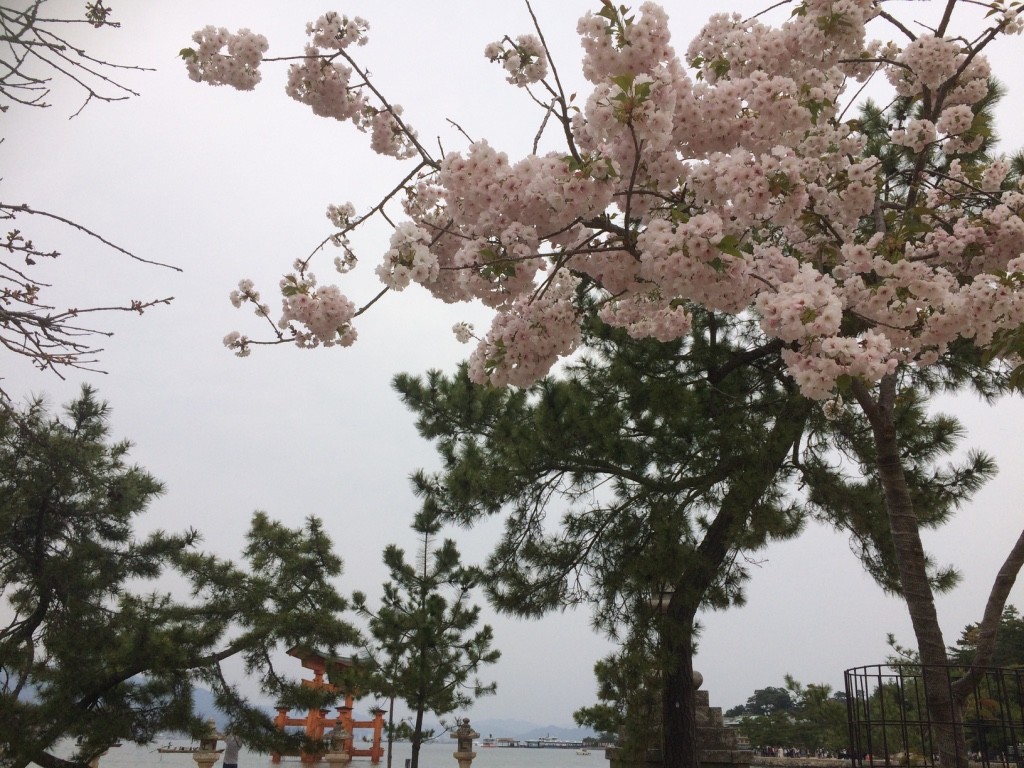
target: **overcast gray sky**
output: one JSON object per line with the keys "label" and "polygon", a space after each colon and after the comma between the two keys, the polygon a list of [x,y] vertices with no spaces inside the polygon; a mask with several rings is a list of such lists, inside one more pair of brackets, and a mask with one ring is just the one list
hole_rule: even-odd
{"label": "overcast gray sky", "polygon": [[[68,233],[33,225],[36,242],[66,252],[54,268],[52,300],[83,306],[174,295],[173,306],[98,321],[116,332],[102,357],[105,374],[70,374],[65,382],[6,356],[0,364],[5,389],[17,398],[45,392],[55,404],[68,401],[87,380],[114,406],[114,432],[135,442],[134,458],[167,484],[168,491],[141,521],[140,529],[197,527],[211,550],[232,557],[240,550],[251,513],[258,508],[295,525],[308,514],[323,517],[347,566],[339,587],[377,595],[386,576],[380,553],[389,542],[416,549],[408,523],[417,506],[406,478],[416,468],[434,466],[433,449],[416,435],[412,418],[389,388],[396,372],[451,368],[469,352],[448,330],[457,319],[482,320],[479,308],[443,306],[416,288],[387,298],[360,320],[358,344],[347,350],[260,349],[242,361],[220,346],[226,332],[258,328],[251,311],[232,309],[227,296],[241,277],[253,278],[276,312],[275,283],[296,257],[305,257],[331,230],[323,212],[329,203],[354,202],[358,211],[370,206],[405,172],[397,163],[371,155],[364,134],[313,114],[284,95],[284,66],[265,64],[264,83],[252,94],[191,83],[176,53],[205,24],[252,28],[270,38],[269,57],[301,52],[305,25],[330,7],[307,0],[255,3],[250,0],[114,0],[119,30],[88,31],[82,41],[100,58],[156,68],[156,72],[124,77],[143,96],[116,105],[93,104],[71,121],[79,96],[61,86],[50,110],[13,109],[2,117],[0,199],[51,210],[88,226],[145,258],[178,265],[183,274],[144,266]],[[744,608],[707,616],[696,662],[715,706],[741,704],[755,688],[782,684],[784,675],[841,686],[844,668],[884,661],[888,631],[907,644],[914,640],[901,602],[884,596],[855,562],[842,535],[812,527],[797,541],[773,547],[759,556]],[[516,157],[528,152],[540,118],[523,92],[505,84],[499,68],[481,56],[486,42],[532,30],[526,8],[519,2],[360,0],[335,9],[370,20],[370,43],[357,54],[423,138],[439,136],[448,150],[465,144],[446,119]],[[1022,526],[1021,403],[1007,398],[992,409],[966,397],[941,402],[967,423],[968,444],[996,455],[1002,472],[952,524],[926,538],[938,561],[955,563],[965,575],[962,586],[938,602],[948,644],[980,616],[989,583]],[[572,710],[594,701],[593,665],[611,646],[590,631],[587,613],[569,613],[527,623],[488,614],[504,657],[484,675],[498,681],[498,695],[475,704],[471,717],[516,717],[544,724],[570,724]],[[575,20],[598,2],[538,0],[535,5],[563,76],[580,84]],[[998,120],[1008,149],[1023,145],[1024,81],[1013,55],[1020,38],[1002,46],[997,74],[1011,88]],[[758,11],[766,2],[668,3],[677,51],[683,51],[706,14],[714,10]],[[364,264],[345,285],[358,304],[379,289],[372,271],[388,233],[378,229],[356,243]],[[452,532],[467,559],[484,556],[498,529]],[[925,16],[939,3],[892,2],[890,11]],[[85,1],[46,3],[49,15],[78,15]],[[1024,602],[1019,587],[1010,602]]]}

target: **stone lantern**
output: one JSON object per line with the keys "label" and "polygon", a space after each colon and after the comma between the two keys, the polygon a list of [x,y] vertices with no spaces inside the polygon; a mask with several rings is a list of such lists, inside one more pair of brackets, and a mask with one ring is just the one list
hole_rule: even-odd
{"label": "stone lantern", "polygon": [[345,742],[351,737],[348,732],[339,722],[325,735],[329,742],[329,747],[327,752],[324,757],[330,768],[344,768],[352,758],[345,749]]}
{"label": "stone lantern", "polygon": [[221,755],[217,749],[217,743],[221,736],[216,730],[215,722],[212,718],[207,721],[207,728],[205,734],[200,738],[198,750],[192,754],[193,759],[197,764],[197,768],[211,768]]}
{"label": "stone lantern", "polygon": [[461,723],[454,733],[457,741],[457,751],[453,753],[453,757],[458,761],[459,768],[471,768],[471,764],[476,755],[473,749],[473,739],[479,737],[479,733],[476,732],[471,728],[469,718],[464,718]]}

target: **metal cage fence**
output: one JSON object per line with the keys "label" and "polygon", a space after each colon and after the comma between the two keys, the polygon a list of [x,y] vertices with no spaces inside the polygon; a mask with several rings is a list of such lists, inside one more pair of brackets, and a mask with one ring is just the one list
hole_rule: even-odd
{"label": "metal cage fence", "polygon": [[943,686],[951,693],[956,681],[962,679],[965,670],[961,667],[925,667],[919,663],[873,665],[849,669],[844,672],[847,700],[851,758],[854,766],[933,766],[937,764],[935,733],[937,726],[951,727],[959,723],[963,730],[963,739],[957,741],[958,759],[982,765],[1024,767],[1024,669],[986,667],[959,710],[940,718],[930,715],[926,703],[926,685]]}

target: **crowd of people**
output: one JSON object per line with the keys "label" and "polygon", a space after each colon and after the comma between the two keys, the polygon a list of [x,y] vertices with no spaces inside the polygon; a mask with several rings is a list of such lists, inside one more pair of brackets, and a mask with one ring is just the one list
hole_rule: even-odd
{"label": "crowd of people", "polygon": [[850,756],[843,750],[838,751],[823,749],[812,749],[776,746],[754,746],[751,751],[756,755],[763,757],[811,758],[824,759],[846,759]]}

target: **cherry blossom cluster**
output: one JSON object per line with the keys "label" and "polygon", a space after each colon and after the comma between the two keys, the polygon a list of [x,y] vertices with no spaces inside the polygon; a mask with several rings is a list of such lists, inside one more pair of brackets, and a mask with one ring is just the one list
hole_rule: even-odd
{"label": "cherry blossom cluster", "polygon": [[413,282],[420,284],[430,282],[436,278],[438,271],[437,257],[429,249],[431,234],[411,222],[402,222],[397,228],[391,239],[391,247],[385,256],[385,262],[376,268],[377,273],[382,282],[390,288],[400,291]]}
{"label": "cherry blossom cluster", "polygon": [[[475,379],[496,384],[528,385],[578,346],[582,295],[609,322],[637,337],[677,338],[690,330],[689,306],[757,316],[763,332],[784,344],[784,361],[805,395],[828,401],[833,416],[842,410],[836,383],[854,378],[870,384],[906,365],[933,365],[960,339],[987,346],[1000,331],[1024,325],[1024,197],[1004,158],[978,155],[988,136],[980,119],[992,73],[983,47],[1024,27],[1016,4],[992,3],[984,34],[962,35],[949,18],[922,35],[881,12],[877,0],[802,0],[789,20],[775,26],[729,14],[713,15],[681,59],[672,45],[667,13],[649,1],[633,12],[606,2],[578,22],[584,75],[592,87],[577,109],[547,80],[567,142],[564,150],[512,159],[484,139],[436,160],[419,144],[397,105],[386,103],[346,52],[348,46],[365,42],[366,22],[329,14],[311,26],[307,58],[290,69],[288,92],[323,115],[345,120],[370,133],[372,150],[401,159],[416,158],[421,170],[398,185],[404,213],[375,272],[394,291],[416,281],[444,302],[481,301],[495,312],[490,330],[479,336],[465,323],[452,329],[460,340],[478,342],[469,362]],[[318,287],[304,266],[281,283],[285,309],[280,322],[302,346],[352,343],[357,307],[333,286]],[[485,55],[503,66],[509,83],[523,87],[547,77],[549,53],[539,35],[529,34],[487,45]],[[865,127],[850,104],[862,82],[878,74],[909,107],[890,125]],[[366,220],[348,206],[327,212],[349,254],[346,233]],[[906,42],[871,40],[867,31],[886,25]],[[902,163],[894,175],[878,152],[879,141]],[[233,294],[232,301],[260,303],[251,284]],[[229,347],[247,350],[246,337],[232,336]]]}
{"label": "cherry blossom cluster", "polygon": [[231,331],[223,339],[224,346],[233,351],[237,357],[248,357],[251,353],[251,339],[237,331]]}
{"label": "cherry blossom cluster", "polygon": [[283,299],[282,314],[277,326],[291,331],[298,346],[307,348],[351,345],[356,340],[357,331],[350,323],[356,312],[356,306],[334,285],[318,286],[315,274],[304,271],[302,262],[296,264],[296,272],[286,275],[281,281],[280,286]]}
{"label": "cherry blossom cluster", "polygon": [[322,57],[319,49],[313,45],[306,45],[304,60],[289,67],[286,91],[291,98],[310,107],[314,114],[323,117],[330,117],[340,121],[351,121],[360,128],[368,107],[362,92],[352,84],[352,68]]}
{"label": "cherry blossom cluster", "polygon": [[244,279],[239,282],[237,290],[232,291],[229,298],[232,304],[235,308],[239,308],[245,303],[250,303],[254,305],[256,314],[265,317],[269,317],[270,311],[269,305],[261,303],[260,293],[255,288],[253,281],[249,279]]}
{"label": "cherry blossom cluster", "polygon": [[350,271],[356,266],[358,259],[352,250],[347,234],[358,225],[359,221],[354,207],[350,202],[340,205],[331,204],[327,207],[326,216],[337,230],[328,240],[333,246],[343,249],[344,255],[336,257],[333,262],[337,273],[344,274]]}
{"label": "cherry blossom cluster", "polygon": [[402,106],[388,104],[376,105],[368,98],[364,88],[366,82],[364,72],[354,79],[354,67],[345,63],[347,47],[366,45],[369,24],[360,17],[349,17],[331,12],[306,25],[306,31],[310,38],[302,61],[289,66],[286,92],[290,97],[310,107],[316,115],[350,122],[361,130],[371,134],[371,148],[379,154],[405,159],[417,155],[416,135],[400,119]]}
{"label": "cherry blossom cluster", "polygon": [[577,347],[581,338],[578,318],[572,301],[579,283],[578,279],[567,272],[561,271],[545,280],[541,291],[534,294],[526,293],[520,294],[509,311],[497,314],[489,332],[470,356],[469,365],[471,376],[478,381],[488,381],[497,386],[528,386],[547,373],[559,358]]}
{"label": "cherry blossom cluster", "polygon": [[366,45],[369,26],[367,21],[359,16],[351,18],[334,12],[328,12],[314,21],[306,24],[306,33],[310,36],[312,45],[322,48],[341,50],[346,48],[353,44],[360,45]]}
{"label": "cherry blossom cluster", "polygon": [[519,35],[515,40],[507,39],[489,44],[485,47],[484,56],[493,62],[501,61],[508,74],[507,81],[520,87],[541,81],[547,76],[548,70],[547,58],[540,40],[534,35]]}
{"label": "cherry blossom cluster", "polygon": [[400,159],[406,159],[414,157],[419,153],[415,141],[415,135],[400,123],[399,119],[403,112],[402,106],[396,105],[386,109],[371,110],[372,115],[369,119],[371,138],[371,149],[379,154]]}
{"label": "cherry blossom cluster", "polygon": [[606,4],[597,14],[588,13],[578,22],[577,29],[584,51],[583,74],[591,82],[598,85],[612,77],[626,73],[648,73],[660,63],[670,61],[675,55],[669,43],[668,16],[664,9],[652,2],[645,2],[640,7],[640,18],[631,20],[622,11]]}
{"label": "cherry blossom cluster", "polygon": [[197,82],[205,82],[216,85],[229,85],[239,90],[251,90],[262,80],[259,68],[263,55],[268,49],[268,40],[262,35],[256,34],[247,29],[241,29],[233,35],[227,29],[208,26],[193,35],[192,40],[198,47],[183,49],[182,54],[190,78]]}

